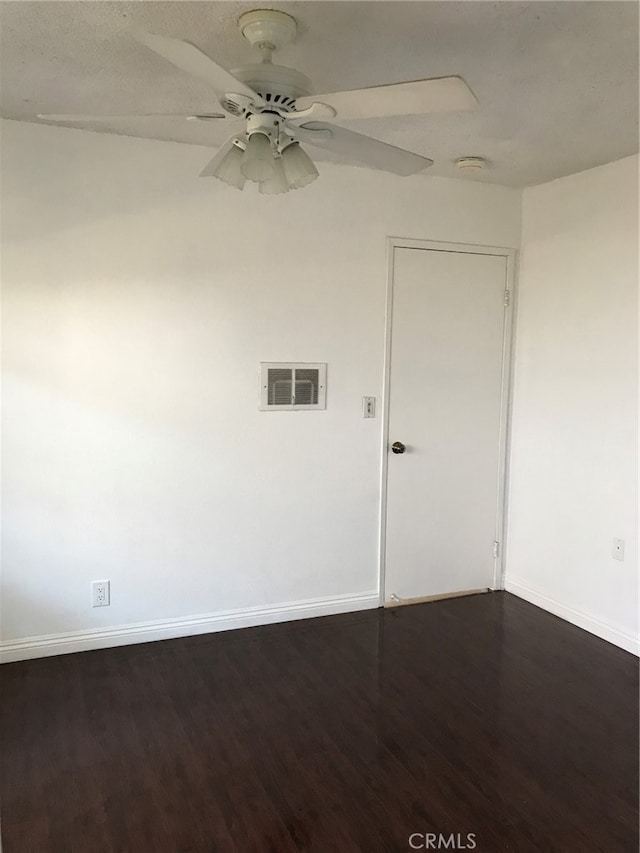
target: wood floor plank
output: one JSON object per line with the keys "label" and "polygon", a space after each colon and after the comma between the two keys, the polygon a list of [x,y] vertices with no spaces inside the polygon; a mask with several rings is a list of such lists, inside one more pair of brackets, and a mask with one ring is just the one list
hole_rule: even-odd
{"label": "wood floor plank", "polygon": [[478,853],[601,853],[636,853],[638,846],[638,671],[634,657],[504,592],[9,664],[1,667],[2,841],[6,853],[405,853],[411,833],[473,834]]}

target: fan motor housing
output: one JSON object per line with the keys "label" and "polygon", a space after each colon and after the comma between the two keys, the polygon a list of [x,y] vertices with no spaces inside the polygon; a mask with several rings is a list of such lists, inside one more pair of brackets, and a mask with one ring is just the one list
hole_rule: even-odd
{"label": "fan motor housing", "polygon": [[267,63],[254,63],[230,70],[232,74],[259,94],[269,102],[276,95],[291,100],[295,106],[295,99],[311,94],[311,84],[308,78],[302,73],[288,67]]}

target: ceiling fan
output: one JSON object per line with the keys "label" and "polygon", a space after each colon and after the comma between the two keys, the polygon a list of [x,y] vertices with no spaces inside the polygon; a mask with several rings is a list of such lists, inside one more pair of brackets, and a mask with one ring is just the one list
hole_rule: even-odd
{"label": "ceiling fan", "polygon": [[242,15],[237,23],[242,34],[261,54],[262,61],[228,71],[189,42],[134,30],[133,35],[139,42],[183,70],[201,78],[210,84],[224,113],[202,113],[194,115],[148,114],[141,116],[101,116],[53,114],[40,114],[39,118],[66,122],[109,121],[125,118],[174,117],[205,121],[235,118],[234,131],[200,175],[213,176],[242,190],[246,180],[257,182],[261,193],[274,194],[303,187],[319,176],[317,170],[300,143],[334,152],[348,160],[403,176],[412,175],[432,165],[431,159],[325,121],[415,115],[439,111],[466,110],[477,106],[477,100],[462,78],[455,76],[419,80],[322,95],[319,101],[310,95],[311,82],[299,71],[272,63],[272,54],[294,38],[297,24],[292,16],[276,10],[256,10]]}

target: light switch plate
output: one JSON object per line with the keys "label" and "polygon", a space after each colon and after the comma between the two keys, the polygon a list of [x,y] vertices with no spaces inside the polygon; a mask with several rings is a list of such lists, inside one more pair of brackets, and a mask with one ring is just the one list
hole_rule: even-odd
{"label": "light switch plate", "polygon": [[375,418],[376,398],[374,397],[363,397],[363,418]]}
{"label": "light switch plate", "polygon": [[613,538],[612,554],[613,558],[620,561],[624,561],[625,551],[625,540],[621,539],[617,539]]}

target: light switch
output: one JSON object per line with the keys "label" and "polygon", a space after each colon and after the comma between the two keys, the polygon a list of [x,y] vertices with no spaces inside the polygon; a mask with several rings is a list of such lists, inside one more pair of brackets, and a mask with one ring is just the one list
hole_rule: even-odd
{"label": "light switch", "polygon": [[363,397],[363,418],[375,418],[375,411],[376,397]]}
{"label": "light switch", "polygon": [[612,555],[615,560],[624,561],[625,553],[625,540],[621,539],[613,539]]}

